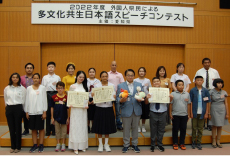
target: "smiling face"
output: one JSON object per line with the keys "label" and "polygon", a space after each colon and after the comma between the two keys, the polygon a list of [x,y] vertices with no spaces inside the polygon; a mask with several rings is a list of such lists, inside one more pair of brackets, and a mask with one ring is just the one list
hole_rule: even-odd
{"label": "smiling face", "polygon": [[69,65],[68,72],[69,75],[73,75],[75,70],[72,65],[70,67]]}
{"label": "smiling face", "polygon": [[161,83],[162,82],[158,79],[154,79],[153,82],[153,87],[160,87]]}
{"label": "smiling face", "polygon": [[134,73],[132,71],[128,71],[126,74],[126,76],[125,76],[127,81],[131,83],[133,82],[134,78]]}
{"label": "smiling face", "polygon": [[13,83],[13,84],[17,84],[19,82],[19,78],[16,74],[14,75],[13,75],[11,79]]}
{"label": "smiling face", "polygon": [[108,80],[108,74],[107,73],[103,73],[101,76],[101,81],[103,82],[107,82]]}
{"label": "smiling face", "polygon": [[77,79],[77,83],[82,83],[84,81],[85,77],[83,73],[79,74],[81,75],[78,75]]}
{"label": "smiling face", "polygon": [[159,72],[160,77],[164,77],[165,75],[165,71],[162,67]]}

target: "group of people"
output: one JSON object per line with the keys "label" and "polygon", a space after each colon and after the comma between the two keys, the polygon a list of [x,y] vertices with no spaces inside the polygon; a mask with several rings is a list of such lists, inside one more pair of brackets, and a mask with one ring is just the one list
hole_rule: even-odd
{"label": "group of people", "polygon": [[[10,76],[8,85],[4,90],[4,96],[6,108],[6,117],[9,128],[11,141],[11,153],[18,153],[21,149],[21,136],[29,133],[30,128],[32,131],[33,146],[29,152],[35,152],[38,148],[38,152],[43,152],[44,147],[43,144],[45,132],[44,129],[44,120],[46,120],[46,135],[56,135],[57,143],[55,151],[65,151],[66,146],[64,141],[69,130],[69,140],[68,145],[69,149],[73,149],[75,154],[80,150],[85,152],[88,147],[88,133],[97,133],[99,142],[98,151],[101,152],[105,149],[108,153],[111,149],[109,145],[109,134],[116,133],[117,130],[123,130],[123,153],[127,152],[130,148],[139,153],[138,142],[138,132],[146,132],[145,125],[145,120],[150,118],[151,147],[150,149],[153,153],[155,149],[155,141],[157,138],[157,149],[164,151],[162,141],[166,125],[172,123],[172,127],[173,149],[177,150],[179,147],[183,150],[187,149],[184,144],[188,119],[192,118],[192,148],[202,149],[201,140],[205,123],[205,119],[208,119],[207,126],[212,132],[212,148],[223,147],[220,143],[221,131],[222,126],[228,124],[228,120],[229,116],[227,100],[227,93],[223,90],[224,82],[220,77],[217,71],[210,67],[211,61],[208,57],[202,60],[203,68],[198,70],[194,78],[195,86],[188,93],[191,82],[188,76],[184,74],[185,65],[182,63],[178,63],[176,73],[171,76],[171,79],[167,77],[166,68],[163,66],[158,67],[156,74],[152,80],[145,78],[146,70],[143,66],[138,69],[138,78],[134,79],[135,75],[135,71],[131,69],[127,69],[124,74],[127,81],[125,81],[122,74],[116,71],[117,67],[116,61],[112,61],[111,66],[111,71],[107,72],[103,70],[100,74],[100,80],[95,77],[96,72],[95,68],[89,68],[88,73],[88,79],[84,71],[78,71],[75,77],[75,64],[71,62],[67,64],[66,68],[67,76],[63,77],[62,82],[59,76],[55,74],[56,63],[52,62],[48,62],[47,66],[48,74],[43,77],[41,82],[39,73],[33,74],[34,66],[31,62],[25,65],[26,75],[20,77],[19,73],[14,73]],[[72,107],[67,107],[67,91],[89,92],[89,96],[88,105],[82,108]],[[102,87],[103,86],[114,86],[114,101],[99,103],[94,104],[92,88]],[[149,100],[153,96],[148,93],[149,87],[168,88],[173,91],[170,96],[170,103],[150,103]],[[139,86],[146,94],[144,101],[135,99],[135,95]],[[130,96],[126,97],[120,97],[121,90],[128,90]],[[25,131],[21,135],[22,129],[21,119],[23,118]],[[132,146],[130,147],[130,130],[132,130]],[[180,129],[180,144],[178,144],[178,132]],[[102,135],[105,135],[105,141],[103,146]],[[39,135],[39,147],[37,141],[37,135]],[[115,115],[113,109],[113,104],[115,107]],[[140,118],[142,121],[142,126],[140,126]]]}

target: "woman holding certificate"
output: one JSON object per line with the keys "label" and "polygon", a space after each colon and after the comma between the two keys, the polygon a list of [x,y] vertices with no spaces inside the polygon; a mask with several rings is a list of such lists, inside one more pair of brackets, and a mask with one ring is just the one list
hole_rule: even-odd
{"label": "woman holding certificate", "polygon": [[[88,139],[87,120],[87,109],[88,107],[79,108],[77,107],[72,107],[71,110],[70,120],[71,120],[70,124],[69,139],[69,149],[73,149],[75,154],[78,154],[78,150],[82,150],[84,153],[86,150],[87,147],[88,149]],[[87,83],[87,79],[86,75],[84,71],[78,71],[76,75],[76,77],[75,84],[72,84],[70,87],[70,91],[84,92],[88,92]]]}
{"label": "woman holding certificate", "polygon": [[[113,109],[112,100],[108,102],[96,103],[96,108],[93,125],[92,128],[92,132],[98,134],[99,145],[98,150],[100,152],[104,151],[103,150],[102,137],[103,133],[105,136],[105,140],[104,149],[108,152],[112,151],[111,150],[108,143],[109,138],[109,134],[115,133],[116,131],[115,118]],[[114,98],[116,98],[115,91],[115,86],[111,83],[108,82],[108,74],[106,71],[102,71],[100,74],[101,79],[101,83],[99,83],[94,87],[97,88],[105,86],[113,86],[114,90],[113,95]],[[92,93],[92,96],[94,96],[94,93]]]}

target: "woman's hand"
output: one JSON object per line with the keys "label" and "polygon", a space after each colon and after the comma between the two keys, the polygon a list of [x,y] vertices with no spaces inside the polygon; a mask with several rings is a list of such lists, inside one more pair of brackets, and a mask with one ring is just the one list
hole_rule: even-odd
{"label": "woman's hand", "polygon": [[42,118],[42,120],[46,119],[46,112],[43,112],[43,114],[41,118]]}
{"label": "woman's hand", "polygon": [[30,117],[29,116],[29,115],[27,111],[26,116],[26,117],[28,121]]}
{"label": "woman's hand", "polygon": [[229,117],[229,115],[227,113],[225,117],[227,120]]}

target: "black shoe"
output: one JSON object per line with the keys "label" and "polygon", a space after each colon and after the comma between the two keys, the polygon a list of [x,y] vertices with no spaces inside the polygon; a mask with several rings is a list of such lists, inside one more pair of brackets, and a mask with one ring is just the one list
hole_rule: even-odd
{"label": "black shoe", "polygon": [[196,145],[196,143],[194,142],[192,142],[192,149],[195,149]]}
{"label": "black shoe", "polygon": [[207,129],[209,130],[207,131],[212,131],[212,127],[209,126]]}
{"label": "black shoe", "polygon": [[153,146],[152,145],[150,149],[152,153],[153,152],[154,152],[155,147]]}
{"label": "black shoe", "polygon": [[122,152],[123,153],[127,153],[127,152],[129,149],[129,147],[123,147]]}
{"label": "black shoe", "polygon": [[34,145],[30,150],[29,152],[31,153],[36,151],[38,147],[37,145]]}
{"label": "black shoe", "polygon": [[134,146],[133,144],[132,149],[133,150],[135,151],[133,152],[140,153],[140,148],[139,150],[138,146]]}
{"label": "black shoe", "polygon": [[90,131],[90,127],[88,125],[88,133],[92,132]]}
{"label": "black shoe", "polygon": [[200,143],[198,144],[197,145],[198,150],[202,150],[202,147]]}
{"label": "black shoe", "polygon": [[116,128],[119,130],[122,131],[123,129],[123,127]]}
{"label": "black shoe", "polygon": [[158,151],[164,152],[164,150],[165,150],[163,146],[158,146],[156,147],[160,150]]}
{"label": "black shoe", "polygon": [[46,136],[50,136],[50,132],[46,132],[45,136],[46,134]]}
{"label": "black shoe", "polygon": [[45,146],[41,145],[40,144],[38,152],[40,153],[43,152],[44,148],[44,147]]}
{"label": "black shoe", "polygon": [[25,130],[22,134],[22,136],[25,136],[29,134],[29,133],[30,132]]}
{"label": "black shoe", "polygon": [[52,131],[52,136],[55,136],[55,132]]}

